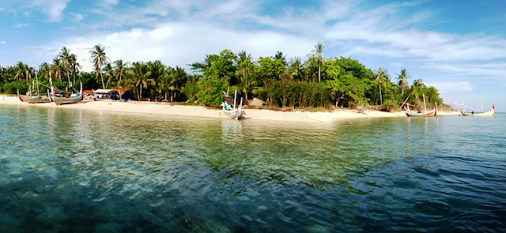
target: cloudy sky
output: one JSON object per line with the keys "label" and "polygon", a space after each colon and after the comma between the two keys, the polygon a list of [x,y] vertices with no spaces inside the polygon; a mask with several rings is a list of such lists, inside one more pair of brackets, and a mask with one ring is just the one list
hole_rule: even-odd
{"label": "cloudy sky", "polygon": [[234,52],[247,51],[255,60],[262,56],[273,56],[278,50],[287,55],[287,60],[298,56],[304,60],[319,41],[325,44],[325,57],[352,57],[374,71],[383,66],[394,80],[404,67],[412,77],[410,84],[415,79],[421,79],[427,84],[439,89],[445,102],[449,104],[456,102],[479,108],[482,102],[486,110],[495,103],[497,111],[506,111],[506,0],[438,0],[430,1],[361,0],[309,1],[283,0],[219,0],[213,1],[195,0],[106,0],[102,1],[50,0],[0,0],[0,66],[12,66],[19,60],[36,67],[44,62],[50,63],[64,46],[77,55],[80,63],[87,72],[92,69],[89,52],[96,43],[105,46],[106,55],[112,60],[137,61],[160,60],[168,66],[181,66],[189,70],[187,64],[203,61],[207,54],[217,54],[225,48]]}

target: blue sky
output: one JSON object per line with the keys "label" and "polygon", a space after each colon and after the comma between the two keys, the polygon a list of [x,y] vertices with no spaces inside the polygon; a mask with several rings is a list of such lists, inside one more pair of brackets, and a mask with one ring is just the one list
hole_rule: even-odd
{"label": "blue sky", "polygon": [[236,53],[244,50],[256,59],[261,56],[272,56],[278,51],[282,51],[288,58],[301,57],[304,61],[319,40],[325,44],[325,57],[352,57],[374,71],[383,66],[394,79],[404,67],[413,78],[409,80],[422,79],[426,84],[437,87],[446,103],[456,102],[479,108],[481,102],[487,110],[494,102],[498,111],[506,112],[506,4],[505,0],[494,0],[380,1],[355,0],[351,1],[287,1],[266,0],[249,1],[241,0],[209,1],[173,0],[169,1],[153,0],[142,1],[128,0],[81,1],[63,0],[0,0],[0,66],[12,66],[19,60],[36,67],[44,62],[50,63],[64,46],[77,55],[80,63],[87,72],[92,68],[89,52],[96,43],[105,46],[107,55],[111,60],[138,61],[160,60],[168,66],[181,66],[189,70],[186,64],[204,60],[205,54],[217,54],[224,49],[230,49]]}

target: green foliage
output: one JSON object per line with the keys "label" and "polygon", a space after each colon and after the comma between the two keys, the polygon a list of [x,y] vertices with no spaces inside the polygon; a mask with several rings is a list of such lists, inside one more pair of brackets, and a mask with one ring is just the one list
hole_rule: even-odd
{"label": "green foliage", "polygon": [[18,89],[21,95],[27,92],[29,88],[29,84],[27,83],[20,82],[14,81],[15,82],[10,82],[3,85],[2,87],[2,91],[7,94],[17,94]]}
{"label": "green foliage", "polygon": [[388,100],[384,101],[382,106],[382,110],[389,111],[393,111],[391,110],[395,109],[395,103],[391,100]]}
{"label": "green foliage", "polygon": [[343,107],[353,107],[369,104],[379,105],[383,102],[382,107],[388,109],[398,106],[409,97],[409,102],[422,105],[424,96],[428,108],[435,104],[442,105],[442,100],[438,90],[433,87],[427,87],[419,78],[409,85],[408,81],[411,76],[404,68],[392,81],[386,69],[380,68],[375,74],[357,60],[341,57],[323,58],[324,45],[319,42],[307,57],[307,61],[296,58],[287,63],[285,54],[279,51],[272,57],[260,57],[257,62],[243,50],[236,55],[231,50],[224,50],[217,54],[206,55],[204,62],[195,62],[189,66],[198,74],[188,75],[184,69],[179,67],[173,68],[165,65],[160,61],[136,62],[132,64],[118,60],[111,64],[106,56],[104,47],[96,45],[90,53],[93,60],[95,70],[91,72],[79,72],[80,66],[77,62],[77,56],[64,47],[51,64],[44,63],[39,66],[39,71],[22,62],[10,67],[0,67],[0,86],[2,92],[15,94],[18,89],[26,93],[29,83],[33,83],[34,77],[38,77],[40,87],[48,85],[50,78],[54,85],[63,90],[71,80],[74,89],[79,90],[79,81],[83,81],[84,90],[95,89],[103,87],[128,89],[140,99],[162,97],[175,101],[197,100],[199,104],[218,107],[223,101],[223,92],[230,88],[231,96],[236,89],[239,95],[249,99],[252,95],[265,101],[268,107],[319,108],[328,108],[330,102]]}
{"label": "green foliage", "polygon": [[197,81],[193,80],[194,81],[187,82],[185,86],[183,87],[182,91],[183,93],[186,97],[188,99],[192,102],[196,100],[197,96],[197,93],[201,90]]}
{"label": "green foliage", "polygon": [[209,68],[204,71],[205,78],[199,81],[200,90],[197,94],[198,101],[204,105],[217,107],[220,106],[223,100],[223,91],[225,91],[230,84],[230,80],[235,77],[236,68],[234,65],[234,60],[236,56],[229,50],[224,50],[218,55],[212,55],[208,57],[212,64]]}

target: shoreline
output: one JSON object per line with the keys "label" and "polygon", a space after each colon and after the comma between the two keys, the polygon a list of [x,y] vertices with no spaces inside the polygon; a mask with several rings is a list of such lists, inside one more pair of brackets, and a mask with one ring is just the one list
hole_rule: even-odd
{"label": "shoreline", "polygon": [[[218,118],[229,118],[219,109],[211,109],[201,106],[175,105],[163,102],[156,102],[134,101],[122,102],[109,100],[93,101],[83,100],[83,102],[72,104],[66,104],[58,106],[54,103],[30,104],[20,101],[18,96],[0,95],[0,105],[12,105],[42,107],[64,108],[71,109],[82,109],[96,111],[118,112],[127,113],[154,114]],[[339,109],[327,112],[311,112],[299,111],[285,112],[261,109],[244,109],[246,120],[278,121],[293,122],[315,122],[328,123],[346,119],[380,118],[383,117],[406,117],[405,113],[401,111],[397,112],[390,112],[374,111],[368,110],[363,113],[359,113],[355,110],[343,109]],[[440,111],[437,116],[448,115],[460,115],[457,111],[452,112],[444,111]]]}

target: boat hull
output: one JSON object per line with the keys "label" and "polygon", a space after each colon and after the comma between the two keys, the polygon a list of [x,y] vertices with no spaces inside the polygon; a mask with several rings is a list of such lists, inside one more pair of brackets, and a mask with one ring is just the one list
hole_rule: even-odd
{"label": "boat hull", "polygon": [[409,108],[409,104],[407,108],[405,108],[406,112],[404,113],[409,117],[434,117],[436,116],[438,111],[437,104],[435,104],[435,106],[433,110],[425,112],[417,113],[412,113]]}
{"label": "boat hull", "polygon": [[82,101],[83,100],[83,96],[82,94],[78,95],[80,96],[67,98],[65,97],[56,97],[54,96],[52,97],[56,105],[67,104],[77,103]]}
{"label": "boat hull", "polygon": [[31,104],[43,103],[47,103],[51,102],[50,98],[45,96],[26,96],[20,95],[19,97],[20,101],[25,102]]}

